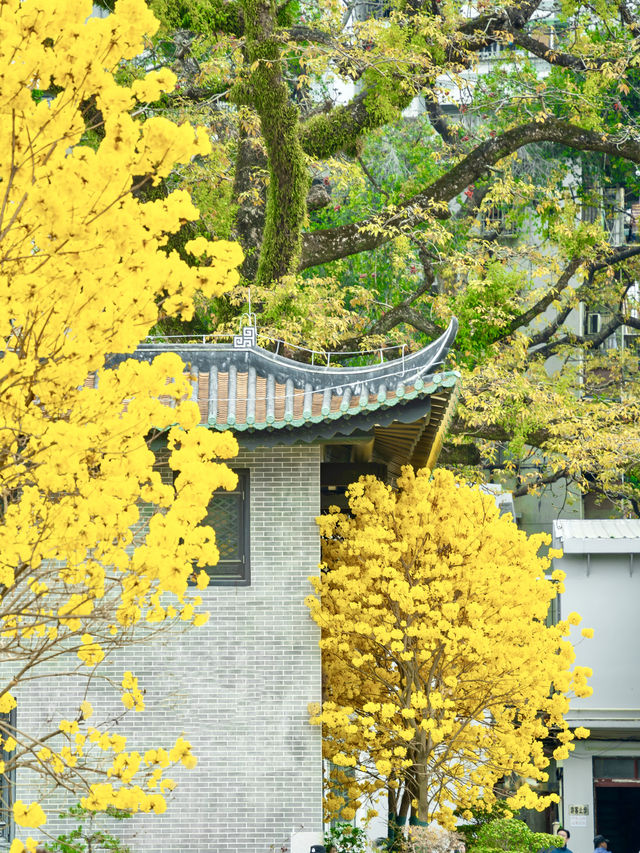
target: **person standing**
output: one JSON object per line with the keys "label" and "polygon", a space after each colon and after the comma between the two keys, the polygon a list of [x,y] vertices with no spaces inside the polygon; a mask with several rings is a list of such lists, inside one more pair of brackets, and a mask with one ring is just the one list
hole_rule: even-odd
{"label": "person standing", "polygon": [[559,827],[556,831],[555,835],[563,840],[563,844],[558,847],[554,846],[548,848],[542,849],[537,853],[558,853],[559,850],[562,853],[574,853],[567,846],[568,839],[570,838],[570,831],[563,828],[564,827]]}
{"label": "person standing", "polygon": [[570,831],[562,827],[559,827],[556,832],[556,835],[564,839],[564,843],[558,850],[564,851],[564,853],[574,853],[568,847],[568,841],[570,837]]}
{"label": "person standing", "polygon": [[608,850],[609,840],[601,834],[595,836],[593,840],[594,846],[594,853],[603,853]]}

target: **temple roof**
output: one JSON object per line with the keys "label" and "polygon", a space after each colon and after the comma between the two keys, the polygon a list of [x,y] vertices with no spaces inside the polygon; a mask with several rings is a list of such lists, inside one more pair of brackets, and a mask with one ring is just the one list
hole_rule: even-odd
{"label": "temple roof", "polygon": [[246,327],[229,344],[207,343],[144,343],[135,351],[134,358],[150,360],[162,352],[176,352],[190,368],[193,386],[193,398],[199,405],[202,424],[218,430],[233,430],[243,445],[251,447],[330,439],[340,436],[351,436],[353,440],[375,434],[376,444],[385,458],[398,455],[414,464],[428,464],[458,393],[459,373],[441,369],[457,330],[455,318],[444,334],[426,347],[410,355],[372,365],[349,367],[335,367],[302,363],[266,350],[257,345],[255,327]]}

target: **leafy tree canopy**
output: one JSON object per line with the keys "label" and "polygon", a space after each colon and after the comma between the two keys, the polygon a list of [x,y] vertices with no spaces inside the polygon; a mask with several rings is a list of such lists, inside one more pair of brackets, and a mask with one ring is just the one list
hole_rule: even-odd
{"label": "leafy tree canopy", "polygon": [[546,782],[550,746],[555,759],[567,758],[576,738],[588,736],[586,728],[569,729],[566,719],[571,695],[590,696],[589,669],[573,665],[575,654],[568,635],[581,618],[575,612],[551,627],[545,622],[550,602],[563,590],[563,572],[546,575],[550,560],[536,556],[547,535],[526,536],[509,517],[500,516],[493,498],[456,480],[451,472],[404,469],[396,490],[369,476],[348,488],[350,515],[335,511],[318,519],[324,538],[324,573],[313,581],[316,594],[307,600],[313,618],[321,628],[325,701],[311,721],[323,727],[324,754],[329,768],[326,789],[326,815],[350,819],[357,810],[387,791],[391,820],[402,826],[411,817],[455,829],[454,808],[467,821],[480,803],[491,810],[502,786],[508,808],[544,808],[558,796],[538,793],[529,782]]}
{"label": "leafy tree canopy", "polygon": [[[387,341],[419,345],[441,332],[453,312],[462,320],[454,360],[464,373],[463,401],[443,460],[472,476],[515,475],[517,493],[535,490],[559,478],[638,507],[630,469],[640,450],[637,430],[636,281],[640,243],[629,241],[631,207],[639,188],[637,5],[631,1],[583,3],[572,0],[384,0],[372,3],[307,0],[278,4],[273,0],[184,0],[179,5],[152,0],[163,27],[148,51],[125,71],[135,77],[151,64],[171,66],[178,78],[176,89],[145,109],[209,126],[213,152],[173,171],[164,187],[184,186],[205,211],[200,223],[187,223],[171,244],[187,259],[183,246],[195,233],[240,239],[246,254],[241,285],[226,299],[201,299],[190,322],[162,321],[158,331],[201,334],[235,326],[251,285],[263,332],[300,343],[349,351]],[[583,322],[587,308],[605,317],[591,334]],[[609,232],[614,221],[625,226],[613,242]],[[619,346],[602,351],[603,342],[616,339]]]}

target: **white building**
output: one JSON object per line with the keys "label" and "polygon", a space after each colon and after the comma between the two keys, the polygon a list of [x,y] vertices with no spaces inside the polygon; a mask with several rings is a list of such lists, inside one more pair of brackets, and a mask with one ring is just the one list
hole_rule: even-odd
{"label": "white building", "polygon": [[576,853],[591,851],[594,834],[601,834],[608,838],[613,853],[636,853],[640,847],[640,654],[640,520],[562,520],[554,522],[554,547],[562,548],[565,556],[555,560],[555,567],[566,571],[565,591],[560,601],[561,619],[574,610],[583,617],[582,626],[595,629],[594,639],[580,641],[580,628],[574,629],[577,655],[576,664],[593,668],[592,697],[573,700],[569,717],[572,725],[589,727],[592,736],[586,741],[577,741],[575,751],[560,765],[561,791],[561,820],[571,833],[570,848]]}

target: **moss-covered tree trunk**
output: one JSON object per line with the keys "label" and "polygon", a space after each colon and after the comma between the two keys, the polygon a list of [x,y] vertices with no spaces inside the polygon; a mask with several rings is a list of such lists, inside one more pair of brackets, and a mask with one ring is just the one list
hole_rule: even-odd
{"label": "moss-covered tree trunk", "polygon": [[256,278],[261,244],[265,221],[265,210],[266,190],[264,176],[268,164],[260,139],[241,129],[235,169],[233,196],[237,203],[235,218],[234,237],[242,246],[245,256],[241,271],[245,279],[252,281]]}
{"label": "moss-covered tree trunk", "polygon": [[246,52],[250,73],[239,95],[255,108],[259,116],[269,164],[269,185],[267,191],[265,218],[256,276],[257,283],[266,284],[296,270],[299,262],[301,231],[306,213],[306,198],[310,182],[299,137],[299,117],[297,107],[291,102],[289,90],[282,72],[282,54],[275,35],[276,19],[276,6],[274,0],[242,0],[245,25]]}

